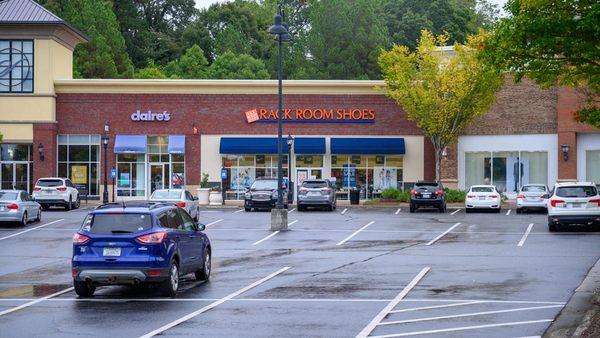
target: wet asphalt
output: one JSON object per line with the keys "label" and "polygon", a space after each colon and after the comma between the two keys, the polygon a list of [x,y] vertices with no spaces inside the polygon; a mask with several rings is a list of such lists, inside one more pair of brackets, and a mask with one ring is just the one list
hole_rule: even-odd
{"label": "wet asphalt", "polygon": [[333,212],[315,211],[289,213],[290,230],[273,234],[269,229],[269,212],[244,212],[239,209],[211,209],[202,211],[201,218],[213,245],[213,270],[210,282],[202,283],[187,275],[176,298],[161,298],[153,287],[136,288],[115,286],[99,288],[92,299],[79,299],[71,289],[70,262],[72,234],[80,224],[87,210],[45,212],[42,221],[19,229],[12,225],[0,224],[0,337],[140,337],[150,333],[178,337],[353,337],[366,332],[369,336],[480,337],[517,337],[542,335],[600,256],[600,232],[596,229],[583,228],[568,232],[548,233],[545,214],[485,213],[465,214],[464,210],[449,209],[447,213],[425,212],[410,214],[407,210],[387,209],[349,209],[343,214],[341,208]]}

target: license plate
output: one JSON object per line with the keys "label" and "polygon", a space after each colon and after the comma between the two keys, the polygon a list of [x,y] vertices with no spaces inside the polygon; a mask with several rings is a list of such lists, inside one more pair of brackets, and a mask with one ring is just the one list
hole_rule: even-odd
{"label": "license plate", "polygon": [[540,201],[541,199],[542,198],[528,197],[525,199],[528,201]]}
{"label": "license plate", "polygon": [[583,207],[583,203],[570,203],[569,206],[570,204],[571,208],[579,208]]}
{"label": "license plate", "polygon": [[119,248],[105,247],[103,250],[103,256],[111,256],[109,257],[120,256],[121,254],[121,248]]}
{"label": "license plate", "polygon": [[479,196],[479,200],[484,200],[487,198],[484,196]]}
{"label": "license plate", "polygon": [[318,196],[321,194],[318,192],[314,192],[312,191],[307,193],[309,194],[307,195],[312,196]]}
{"label": "license plate", "polygon": [[422,198],[431,198],[431,194],[422,194]]}

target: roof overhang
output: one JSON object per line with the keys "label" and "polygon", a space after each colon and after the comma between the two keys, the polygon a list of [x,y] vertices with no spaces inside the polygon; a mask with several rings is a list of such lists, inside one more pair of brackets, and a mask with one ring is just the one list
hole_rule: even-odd
{"label": "roof overhang", "polygon": [[0,39],[52,39],[60,43],[71,50],[73,50],[78,44],[87,42],[89,41],[86,35],[66,23],[54,23],[42,22],[38,23],[32,22],[25,23],[21,22],[8,22],[4,21],[0,23]]}

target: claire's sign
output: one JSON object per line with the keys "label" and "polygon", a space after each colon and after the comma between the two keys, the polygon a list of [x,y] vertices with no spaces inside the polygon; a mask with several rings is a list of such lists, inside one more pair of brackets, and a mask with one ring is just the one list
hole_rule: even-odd
{"label": "claire's sign", "polygon": [[[374,123],[376,115],[374,109],[362,108],[353,108],[323,109],[295,108],[297,109],[283,109],[282,120],[288,123]],[[247,123],[270,123],[277,122],[279,114],[278,110],[270,109],[252,109],[244,113]]]}
{"label": "claire's sign", "polygon": [[171,117],[169,112],[165,111],[161,112],[154,112],[150,111],[144,112],[137,110],[136,112],[132,113],[130,117],[132,121],[138,122],[141,121],[150,121],[148,122],[155,121],[166,122],[170,121]]}

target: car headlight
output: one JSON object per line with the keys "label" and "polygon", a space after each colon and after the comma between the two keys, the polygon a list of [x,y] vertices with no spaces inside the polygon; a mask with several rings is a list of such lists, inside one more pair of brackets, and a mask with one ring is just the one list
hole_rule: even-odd
{"label": "car headlight", "polygon": [[274,191],[271,196],[272,198],[277,199],[278,197],[278,192],[276,191]]}
{"label": "car headlight", "polygon": [[246,192],[245,194],[245,198],[250,199],[252,198],[252,194],[250,192]]}

